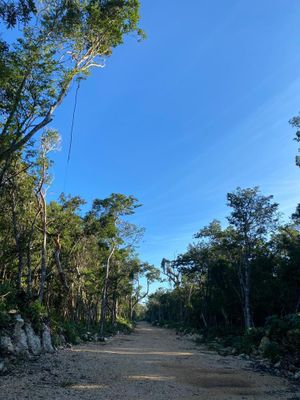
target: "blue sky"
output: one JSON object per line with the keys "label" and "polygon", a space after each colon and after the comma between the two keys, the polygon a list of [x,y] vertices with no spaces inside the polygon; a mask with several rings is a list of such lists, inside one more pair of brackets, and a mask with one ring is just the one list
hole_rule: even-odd
{"label": "blue sky", "polygon": [[[136,195],[143,205],[133,220],[147,229],[140,250],[141,258],[159,266],[162,257],[171,258],[184,250],[195,232],[214,218],[223,220],[227,213],[225,194],[238,186],[247,187],[258,185],[264,194],[273,194],[286,215],[290,214],[299,200],[300,186],[299,170],[293,164],[298,145],[293,140],[293,130],[287,121],[300,110],[300,2],[296,0],[255,0],[251,1],[193,0],[184,3],[176,0],[142,0],[141,25],[149,38],[138,44],[132,36],[115,51],[104,69],[94,70],[91,77],[82,83],[78,99],[72,154],[65,190],[73,195],[81,195],[91,204],[92,199],[105,197],[114,192]],[[53,198],[63,190],[74,93],[74,87],[63,105],[57,112],[52,126],[59,130],[63,138],[63,150],[55,155],[55,181],[50,191]]]}

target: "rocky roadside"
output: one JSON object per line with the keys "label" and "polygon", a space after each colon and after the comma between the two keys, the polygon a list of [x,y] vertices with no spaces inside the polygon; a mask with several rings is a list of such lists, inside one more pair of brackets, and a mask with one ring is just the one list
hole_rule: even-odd
{"label": "rocky roadside", "polygon": [[[11,365],[21,359],[29,359],[37,357],[43,353],[54,353],[55,349],[52,343],[51,331],[49,326],[45,323],[42,323],[38,332],[35,331],[31,323],[24,320],[20,314],[16,314],[11,317],[10,323],[5,330],[2,330],[0,334],[0,373],[3,373],[7,372]],[[65,338],[61,337],[61,343],[66,344]]]}
{"label": "rocky roadside", "polygon": [[[21,316],[18,312],[10,315],[10,322],[6,325],[5,329],[0,330],[0,376],[13,370],[16,365],[27,360],[37,361],[41,355],[52,355],[58,350],[67,348],[71,348],[73,344],[78,345],[85,342],[109,342],[112,337],[101,337],[97,334],[87,331],[80,336],[73,337],[72,345],[62,333],[53,333],[50,327],[47,323],[40,321],[37,326]],[[117,330],[115,334],[121,334]]]}
{"label": "rocky roadside", "polygon": [[[293,357],[287,357],[283,360],[273,362],[268,359],[263,357],[264,347],[269,344],[269,340],[267,337],[263,337],[257,351],[253,354],[249,355],[244,353],[239,354],[235,348],[231,347],[225,347],[221,345],[217,338],[213,341],[206,345],[209,350],[214,351],[219,355],[223,357],[233,356],[239,359],[248,361],[251,368],[258,372],[267,373],[274,376],[285,378],[298,385],[300,385],[300,369],[293,364]],[[203,345],[203,336],[196,334],[187,334],[183,335],[178,335],[178,338],[182,337],[195,343]]]}

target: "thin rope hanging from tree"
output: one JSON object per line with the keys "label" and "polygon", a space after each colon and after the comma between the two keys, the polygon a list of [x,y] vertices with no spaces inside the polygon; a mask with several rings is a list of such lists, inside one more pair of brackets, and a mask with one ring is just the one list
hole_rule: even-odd
{"label": "thin rope hanging from tree", "polygon": [[80,82],[81,80],[79,77],[77,80],[77,86],[76,90],[75,95],[73,110],[71,123],[70,134],[70,138],[68,152],[67,162],[66,166],[64,183],[63,188],[63,192],[65,192],[66,184],[67,182],[68,170],[71,157],[72,146],[73,142],[74,130],[75,119],[77,104],[78,94],[80,86]]}
{"label": "thin rope hanging from tree", "polygon": [[72,146],[73,140],[74,124],[75,120],[75,116],[77,105],[78,92],[80,87],[80,79],[78,79],[77,82],[77,86],[75,94],[74,106],[73,111],[71,127],[70,134],[70,140],[69,144],[68,157],[67,162],[69,163],[71,155]]}

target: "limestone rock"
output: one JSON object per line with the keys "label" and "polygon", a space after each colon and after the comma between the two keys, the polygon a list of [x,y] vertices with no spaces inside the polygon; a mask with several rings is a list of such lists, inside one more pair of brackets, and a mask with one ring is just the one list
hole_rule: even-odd
{"label": "limestone rock", "polygon": [[66,339],[64,335],[60,334],[59,336],[61,343],[62,346],[65,346],[66,344]]}
{"label": "limestone rock", "polygon": [[300,380],[300,371],[299,371],[295,373],[294,376],[295,379]]}
{"label": "limestone rock", "polygon": [[259,350],[259,353],[264,354],[265,350],[267,349],[270,344],[271,343],[269,338],[266,336],[264,336],[261,340],[258,350]]}
{"label": "limestone rock", "polygon": [[43,350],[47,353],[54,353],[55,351],[52,345],[52,343],[50,329],[46,324],[43,324],[42,341],[42,346]]}
{"label": "limestone rock", "polygon": [[3,373],[5,373],[7,370],[4,360],[0,360],[0,374]]}
{"label": "limestone rock", "polygon": [[279,369],[281,366],[281,361],[278,361],[278,362],[274,364],[274,368]]}
{"label": "limestone rock", "polygon": [[27,336],[24,330],[23,331],[24,321],[20,315],[16,315],[16,319],[13,336],[13,340],[15,345],[15,349],[17,354],[23,354],[28,353],[29,347],[28,349]]}
{"label": "limestone rock", "polygon": [[6,335],[0,337],[0,348],[2,353],[4,354],[11,355],[15,353],[15,348],[10,337]]}
{"label": "limestone rock", "polygon": [[25,330],[27,337],[27,339],[29,350],[33,355],[39,355],[41,352],[42,351],[41,342],[40,338],[35,333],[30,323],[26,323],[25,326]]}

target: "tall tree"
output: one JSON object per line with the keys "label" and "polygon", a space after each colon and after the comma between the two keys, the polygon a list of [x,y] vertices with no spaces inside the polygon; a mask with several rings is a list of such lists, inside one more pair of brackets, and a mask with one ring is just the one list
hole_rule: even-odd
{"label": "tall tree", "polygon": [[235,241],[238,249],[239,257],[237,267],[239,279],[243,302],[243,306],[245,329],[253,327],[253,322],[251,306],[251,262],[255,257],[255,252],[261,240],[271,233],[278,221],[278,217],[277,212],[279,204],[272,202],[273,196],[265,196],[261,195],[258,187],[253,188],[241,189],[239,186],[235,191],[227,194],[228,205],[232,210],[231,214],[228,218],[230,225],[235,229],[236,237]]}
{"label": "tall tree", "polygon": [[60,138],[56,131],[48,129],[43,134],[41,138],[40,150],[39,150],[37,162],[37,182],[36,195],[38,207],[40,211],[41,221],[42,244],[41,249],[41,273],[39,297],[41,304],[44,300],[44,293],[46,280],[47,266],[47,239],[48,233],[47,210],[47,203],[46,199],[47,191],[51,183],[51,176],[49,169],[51,165],[51,161],[49,158],[49,153],[58,149],[59,148]]}
{"label": "tall tree", "polygon": [[[140,205],[135,197],[118,194],[113,193],[111,196],[103,200],[96,199],[93,204],[92,210],[88,217],[92,231],[98,232],[99,236],[99,245],[105,248],[107,253],[105,265],[105,272],[102,295],[101,308],[101,313],[99,331],[100,336],[103,337],[107,311],[108,301],[108,290],[111,264],[113,256],[121,245],[132,246],[135,241],[139,238],[141,231],[134,225],[127,222],[122,218],[125,216],[132,215]],[[128,240],[131,242],[128,244]]]}

